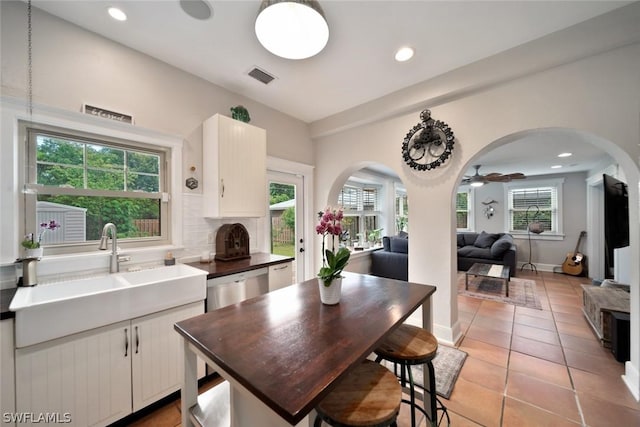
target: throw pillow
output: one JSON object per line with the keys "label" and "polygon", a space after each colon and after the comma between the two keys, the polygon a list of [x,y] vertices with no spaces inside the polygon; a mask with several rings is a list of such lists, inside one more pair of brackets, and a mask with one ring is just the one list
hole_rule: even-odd
{"label": "throw pillow", "polygon": [[457,247],[461,247],[465,246],[465,242],[464,235],[460,233],[458,233],[457,236]]}
{"label": "throw pillow", "polygon": [[497,239],[498,241],[499,235],[495,234],[487,233],[483,230],[478,236],[473,245],[479,248],[490,248]]}
{"label": "throw pillow", "polygon": [[491,247],[491,253],[493,257],[497,259],[501,259],[506,252],[511,248],[512,244],[512,239],[505,235],[495,241]]}

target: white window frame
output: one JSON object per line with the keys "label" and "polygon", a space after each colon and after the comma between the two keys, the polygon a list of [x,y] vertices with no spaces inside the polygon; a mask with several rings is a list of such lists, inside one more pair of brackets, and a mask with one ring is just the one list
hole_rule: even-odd
{"label": "white window frame", "polygon": [[[362,195],[365,189],[374,188],[376,189],[376,210],[364,210],[363,203],[363,196],[359,195],[357,197],[357,209],[354,210],[343,207],[345,217],[360,217],[358,233],[364,233],[372,230],[364,230],[365,218],[369,216],[373,216],[377,217],[378,228],[381,228],[383,218],[382,217],[382,212],[379,210],[383,202],[381,199],[383,186],[378,184],[352,182],[354,181],[347,181],[343,187],[355,188]],[[362,241],[366,242],[367,240],[365,235]],[[351,236],[354,241],[356,236]],[[336,202],[340,205],[340,199]]]}
{"label": "white window frame", "polygon": [[467,193],[467,228],[457,228],[457,231],[473,231],[475,228],[475,220],[474,197],[475,193],[473,188],[465,185],[459,187],[456,194],[456,198],[454,202],[454,209],[456,213],[456,226],[457,224],[457,194],[462,193]]}
{"label": "white window frame", "polygon": [[[408,212],[405,212],[404,211],[404,203],[397,204],[398,199],[407,198],[407,211],[408,211],[408,201],[406,188],[395,183],[394,186],[394,197],[393,202],[394,218],[394,229],[396,233],[408,230]],[[398,230],[397,224],[397,220],[399,216],[403,216],[407,218],[407,223],[404,230]],[[400,210],[395,210],[397,206]]]}
{"label": "white window frame", "polygon": [[[25,234],[31,230],[38,230],[36,217],[37,195],[42,194],[55,196],[62,195],[96,197],[113,197],[137,199],[146,198],[157,199],[160,203],[160,236],[141,238],[133,238],[119,239],[118,245],[126,248],[163,245],[167,245],[170,241],[169,225],[171,220],[169,198],[166,191],[168,178],[167,158],[171,152],[163,147],[159,147],[134,141],[118,139],[103,135],[89,134],[72,129],[56,127],[29,122],[21,122],[19,127],[20,131],[20,140],[25,141],[24,148],[26,153],[21,157],[25,160],[22,165],[25,169],[24,180],[24,206],[23,204]],[[159,171],[160,179],[158,192],[152,193],[145,192],[104,190],[84,188],[67,188],[59,186],[47,186],[36,183],[37,176],[36,141],[36,135],[44,135],[56,137],[69,141],[114,148],[130,152],[139,151],[160,156],[161,162]],[[69,242],[46,246],[49,254],[59,253],[93,251],[96,245],[97,240],[92,239],[81,242]],[[86,163],[82,167],[86,174],[88,167]]]}
{"label": "white window frame", "polygon": [[[167,159],[167,197],[170,201],[169,244],[145,247],[141,249],[174,250],[182,247],[182,167],[182,151],[183,141],[181,137],[89,115],[53,107],[34,104],[33,113],[28,115],[23,100],[7,97],[2,97],[1,123],[0,130],[3,154],[0,158],[0,176],[5,184],[0,191],[0,203],[3,220],[0,224],[0,229],[4,237],[0,243],[2,261],[13,261],[21,255],[20,242],[25,233],[23,217],[24,213],[23,192],[25,187],[24,170],[24,141],[19,138],[19,126],[21,121],[30,122],[115,138],[134,141],[166,148],[169,152]],[[64,253],[74,253],[70,250]],[[96,250],[94,255],[100,252]]]}
{"label": "white window frame", "polygon": [[555,188],[556,194],[556,201],[555,214],[552,222],[555,226],[553,231],[545,231],[540,234],[530,233],[531,239],[546,240],[560,240],[564,239],[563,221],[563,190],[564,178],[555,178],[553,179],[518,182],[504,183],[505,217],[505,232],[512,234],[516,238],[529,238],[529,233],[525,231],[510,230],[512,205],[511,192],[514,190],[521,190],[534,191],[538,188]]}

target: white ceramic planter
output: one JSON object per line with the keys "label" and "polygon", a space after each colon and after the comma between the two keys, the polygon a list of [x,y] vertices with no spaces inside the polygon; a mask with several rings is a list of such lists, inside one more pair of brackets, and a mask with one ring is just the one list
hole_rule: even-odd
{"label": "white ceramic planter", "polygon": [[334,305],[339,303],[341,295],[342,277],[334,279],[329,286],[325,286],[323,279],[318,278],[318,284],[322,303],[328,305]]}
{"label": "white ceramic planter", "polygon": [[43,254],[43,248],[41,247],[39,248],[29,249],[25,249],[26,254],[24,258],[42,258]]}

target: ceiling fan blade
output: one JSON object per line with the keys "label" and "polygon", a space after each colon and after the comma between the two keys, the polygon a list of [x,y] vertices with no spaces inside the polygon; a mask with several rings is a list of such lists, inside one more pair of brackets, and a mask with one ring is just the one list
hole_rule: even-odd
{"label": "ceiling fan blade", "polygon": [[505,175],[496,174],[492,176],[485,176],[485,180],[491,182],[508,182],[512,179],[510,177]]}
{"label": "ceiling fan blade", "polygon": [[504,175],[507,176],[511,179],[524,179],[527,177],[522,173],[514,173],[510,174]]}
{"label": "ceiling fan blade", "polygon": [[487,178],[491,179],[489,178],[499,177],[503,175],[499,173],[498,173],[490,173],[483,176],[486,178]]}

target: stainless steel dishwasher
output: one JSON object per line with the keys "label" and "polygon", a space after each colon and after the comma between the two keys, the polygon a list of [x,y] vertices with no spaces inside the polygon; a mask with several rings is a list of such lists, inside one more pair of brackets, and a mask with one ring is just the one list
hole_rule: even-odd
{"label": "stainless steel dishwasher", "polygon": [[268,266],[261,268],[215,278],[207,280],[207,311],[211,311],[225,306],[237,303],[242,301],[269,292]]}

